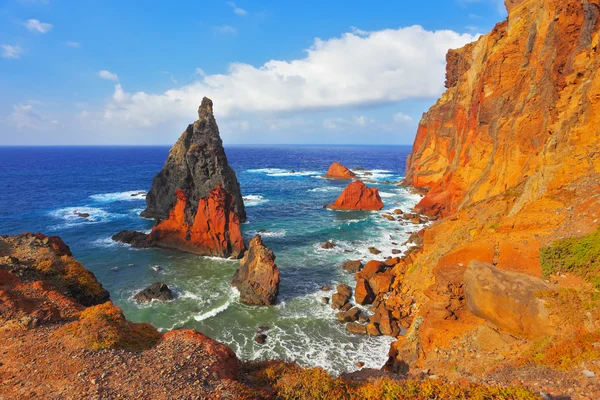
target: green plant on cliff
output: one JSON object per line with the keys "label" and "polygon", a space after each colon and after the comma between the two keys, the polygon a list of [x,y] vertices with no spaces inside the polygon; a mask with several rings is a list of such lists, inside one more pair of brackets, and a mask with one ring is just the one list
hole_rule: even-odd
{"label": "green plant on cliff", "polygon": [[580,238],[570,238],[557,241],[551,245],[540,249],[540,261],[544,276],[547,277],[552,274],[570,272],[583,277],[597,289],[600,289],[600,227],[595,232]]}
{"label": "green plant on cliff", "polygon": [[539,399],[537,395],[521,387],[500,388],[469,383],[460,384],[456,383],[444,383],[439,381],[429,380],[422,381],[410,379],[399,379],[381,378],[374,380],[358,382],[332,377],[323,370],[318,368],[301,368],[296,364],[277,361],[250,363],[244,365],[244,381],[251,389],[244,397],[249,399],[268,398],[287,400],[331,399],[348,400],[385,400],[408,399],[466,399],[487,400],[504,399],[520,400]]}

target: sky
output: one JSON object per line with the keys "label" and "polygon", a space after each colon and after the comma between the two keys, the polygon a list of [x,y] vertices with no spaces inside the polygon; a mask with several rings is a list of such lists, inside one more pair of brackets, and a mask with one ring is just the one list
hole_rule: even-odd
{"label": "sky", "polygon": [[234,2],[217,0],[172,1],[74,0],[0,0],[0,145],[171,145],[197,116],[197,109],[204,95],[211,98],[223,141],[227,144],[412,144],[420,117],[444,91],[445,54],[478,38],[507,16],[502,0],[431,0],[427,2],[407,0],[239,0]]}

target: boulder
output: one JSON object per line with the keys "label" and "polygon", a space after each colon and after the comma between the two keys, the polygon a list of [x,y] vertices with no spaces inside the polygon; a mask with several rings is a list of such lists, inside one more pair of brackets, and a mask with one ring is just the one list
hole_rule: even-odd
{"label": "boulder", "polygon": [[361,278],[357,281],[356,285],[355,294],[355,298],[357,303],[362,305],[371,304],[375,298],[375,295],[372,290],[369,284],[366,280]]}
{"label": "boulder", "polygon": [[356,180],[349,184],[334,203],[325,207],[335,210],[355,210],[374,211],[381,210],[384,206],[377,188],[368,188],[361,180]]}
{"label": "boulder", "polygon": [[363,335],[367,333],[366,328],[365,326],[360,324],[356,322],[351,322],[347,324],[346,323],[346,328],[349,333],[358,334],[363,334]]}
{"label": "boulder", "polygon": [[366,325],[366,330],[368,335],[369,334],[371,336],[380,336],[381,334],[376,323],[371,322]]}
{"label": "boulder", "polygon": [[550,321],[549,314],[544,302],[536,296],[536,292],[553,289],[552,287],[541,279],[525,274],[505,271],[490,264],[478,261],[471,261],[464,274],[466,304],[469,310],[475,315],[491,322],[503,330],[522,337],[531,338],[546,337],[554,332],[555,328]]}
{"label": "boulder", "polygon": [[382,262],[374,260],[369,261],[361,271],[355,275],[356,280],[363,278],[368,280],[374,276],[379,272],[384,270],[385,266]]}
{"label": "boulder", "polygon": [[400,262],[400,258],[398,257],[392,257],[394,258],[389,258],[387,259],[383,262],[385,266],[389,267],[393,267],[394,266]]}
{"label": "boulder", "polygon": [[326,241],[328,242],[323,243],[321,247],[323,249],[332,249],[336,247],[336,245],[335,243],[331,241]]}
{"label": "boulder", "polygon": [[162,170],[155,176],[151,188],[146,197],[146,208],[141,215],[158,220],[148,239],[156,246],[171,248],[200,255],[241,258],[246,248],[241,235],[240,224],[247,219],[238,181],[235,173],[228,163],[213,112],[213,102],[209,99],[204,97],[198,111],[199,119],[188,127],[171,149]]}
{"label": "boulder", "polygon": [[128,244],[135,248],[145,248],[152,247],[151,243],[148,240],[148,235],[144,233],[131,230],[124,230],[112,236],[111,240],[118,242]]}
{"label": "boulder", "polygon": [[378,273],[374,276],[369,279],[368,282],[369,285],[375,295],[376,296],[380,294],[388,292],[390,289],[394,279],[394,274],[393,276],[392,270],[386,270],[388,271]]}
{"label": "boulder", "polygon": [[337,287],[337,292],[349,298],[352,296],[352,290],[350,286],[346,284],[339,284]]}
{"label": "boulder", "polygon": [[368,249],[371,254],[376,255],[381,254],[381,251],[374,247],[369,247]]}
{"label": "boulder", "polygon": [[236,287],[240,293],[240,298],[242,302],[252,305],[271,305],[276,302],[279,290],[280,272],[275,263],[275,254],[265,246],[260,235],[256,235],[250,242],[250,247],[240,262],[240,266],[234,275],[232,281],[232,286]]}
{"label": "boulder", "polygon": [[170,288],[165,284],[161,282],[156,282],[151,285],[145,289],[139,292],[133,297],[136,301],[143,302],[149,302],[153,300],[168,301],[174,299],[173,294]]}
{"label": "boulder", "polygon": [[352,273],[356,273],[360,271],[362,269],[363,265],[361,261],[360,260],[357,260],[353,261],[346,261],[343,265],[343,270],[346,272]]}
{"label": "boulder", "polygon": [[265,343],[267,339],[267,335],[265,334],[259,334],[255,337],[255,341],[259,344],[263,344]]}
{"label": "boulder", "polygon": [[332,296],[330,303],[331,303],[331,307],[334,309],[341,309],[344,305],[348,303],[349,299],[349,297],[343,295],[338,293],[334,293]]}
{"label": "boulder", "polygon": [[360,309],[356,307],[354,307],[347,311],[342,311],[337,313],[337,317],[338,321],[344,323],[357,321],[358,320],[361,313]]}
{"label": "boulder", "polygon": [[323,177],[331,179],[345,180],[353,179],[357,176],[355,174],[339,162],[335,161],[329,168],[327,173]]}

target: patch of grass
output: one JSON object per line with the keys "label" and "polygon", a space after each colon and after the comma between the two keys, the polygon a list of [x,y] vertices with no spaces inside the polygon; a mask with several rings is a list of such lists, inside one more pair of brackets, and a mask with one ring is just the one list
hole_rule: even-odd
{"label": "patch of grass", "polygon": [[560,341],[551,340],[548,338],[542,339],[535,343],[529,357],[522,358],[518,363],[522,365],[527,364],[532,364],[544,366],[567,371],[584,362],[595,360],[600,358],[600,346],[597,345],[600,343],[600,332],[593,332],[581,331],[572,337],[566,340]]}
{"label": "patch of grass", "polygon": [[557,274],[565,272],[570,272],[585,278],[589,282],[593,284],[596,289],[600,289],[600,228],[593,233],[580,238],[570,238],[554,242],[552,245],[540,249],[540,261],[544,276],[547,277],[552,274]]}
{"label": "patch of grass", "polygon": [[82,342],[84,347],[94,350],[107,349],[107,348],[140,351],[147,349],[155,345],[162,335],[151,324],[141,323],[132,323],[126,320],[121,309],[110,302],[88,308],[81,313],[80,319],[65,326],[57,331],[56,335],[66,335]]}
{"label": "patch of grass", "polygon": [[269,398],[285,400],[333,399],[346,400],[360,400],[433,399],[469,399],[482,400],[505,399],[520,400],[539,399],[537,395],[521,387],[509,387],[505,388],[485,386],[468,383],[462,384],[447,384],[431,380],[420,381],[414,380],[396,380],[388,378],[380,378],[372,381],[356,382],[332,377],[320,368],[302,368],[295,364],[278,361],[265,362],[245,364],[245,383],[256,392],[247,394],[248,398]]}

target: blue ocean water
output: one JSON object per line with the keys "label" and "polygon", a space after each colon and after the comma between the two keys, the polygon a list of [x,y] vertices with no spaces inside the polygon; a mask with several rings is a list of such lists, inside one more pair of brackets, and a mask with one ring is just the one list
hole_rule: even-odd
{"label": "blue ocean water", "polygon": [[[367,248],[373,245],[384,252],[378,258],[390,257],[392,249],[400,249],[414,227],[383,219],[381,213],[397,208],[410,209],[420,198],[405,188],[385,182],[402,180],[410,147],[396,146],[228,146],[226,151],[230,164],[238,174],[249,220],[241,227],[246,241],[260,231],[267,246],[275,252],[281,272],[280,301],[276,306],[264,308],[251,307],[241,304],[229,284],[238,262],[190,255],[159,249],[140,250],[112,242],[110,236],[123,229],[150,230],[154,222],[138,216],[145,206],[144,196],[134,194],[145,193],[167,157],[169,147],[0,147],[0,234],[13,234],[28,231],[60,236],[71,248],[76,258],[92,271],[131,320],[150,322],[162,330],[183,327],[196,329],[231,346],[241,358],[252,359],[278,358],[298,361],[301,365],[322,367],[334,373],[356,370],[356,362],[365,362],[367,367],[379,368],[386,361],[391,337],[361,337],[347,334],[330,307],[321,301],[332,293],[319,290],[323,284],[353,283],[353,277],[340,269],[347,259],[373,259]],[[340,212],[324,209],[323,205],[333,202],[347,183],[320,178],[335,159],[353,168],[368,185],[378,187],[386,207],[382,212]],[[177,292],[177,298],[172,302],[141,305],[132,300],[132,295],[155,281],[164,281]],[[255,330],[261,326],[269,326],[267,344],[254,343]],[[338,246],[331,250],[321,249],[321,243],[334,240]],[[90,214],[86,219],[76,213]]]}

